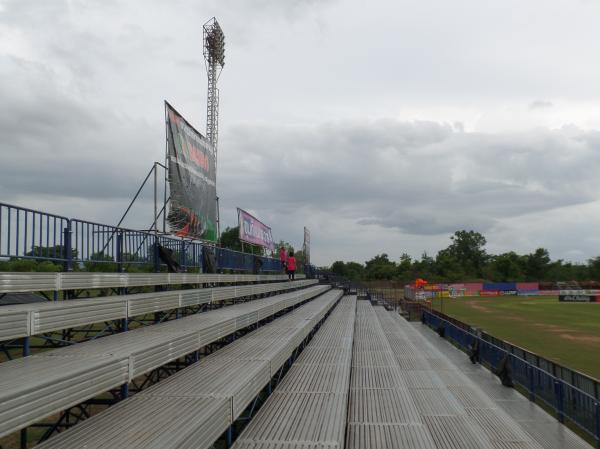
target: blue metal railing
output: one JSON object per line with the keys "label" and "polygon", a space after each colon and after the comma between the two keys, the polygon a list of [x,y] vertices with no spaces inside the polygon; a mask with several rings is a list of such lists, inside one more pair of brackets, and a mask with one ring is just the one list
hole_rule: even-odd
{"label": "blue metal railing", "polygon": [[[201,242],[186,240],[172,236],[156,235],[152,232],[132,230],[78,219],[73,219],[12,205],[0,203],[0,259],[29,259],[62,263],[64,270],[83,269],[101,266],[110,270],[114,264],[117,271],[122,271],[125,265],[152,265],[156,271],[160,269],[160,262],[157,249],[157,244],[171,250],[174,259],[185,270],[202,268],[202,255],[204,246]],[[223,248],[216,248],[216,261],[218,270],[254,271],[256,257],[262,261],[259,272],[282,272],[279,259],[258,256]]]}
{"label": "blue metal railing", "polygon": [[425,324],[433,328],[444,327],[444,338],[452,341],[463,350],[470,350],[477,340],[479,347],[479,358],[480,362],[491,369],[497,369],[506,356],[509,360],[513,382],[526,391],[532,401],[541,401],[556,413],[556,417],[560,422],[564,422],[565,418],[595,440],[598,447],[600,447],[600,401],[592,395],[541,368],[531,363],[525,359],[479,336],[465,325],[461,326],[423,308],[423,320]]}
{"label": "blue metal railing", "polygon": [[271,272],[283,272],[281,263],[278,259],[265,257],[224,248],[216,248],[216,254],[217,266],[222,269],[241,270],[251,271],[255,270],[256,259],[261,261],[260,271]]}
{"label": "blue metal railing", "polygon": [[0,203],[0,257],[4,258],[15,257],[26,259],[34,259],[61,262],[65,261],[64,246],[64,235],[69,226],[69,218],[7,204]]}

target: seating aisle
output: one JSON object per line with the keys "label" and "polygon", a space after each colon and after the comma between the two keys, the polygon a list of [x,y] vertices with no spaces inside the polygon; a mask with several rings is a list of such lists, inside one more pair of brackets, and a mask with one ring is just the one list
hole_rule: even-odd
{"label": "seating aisle", "polygon": [[[358,301],[352,364],[350,396],[346,447],[353,449],[395,449],[400,448],[423,449],[435,449],[436,447],[430,433],[421,418],[417,405],[409,392],[405,376],[394,355],[381,325],[370,302],[366,301]],[[409,350],[401,344],[400,349]]]}
{"label": "seating aisle", "polygon": [[356,296],[345,296],[293,365],[282,382],[236,441],[233,448],[240,449],[342,448],[344,444],[344,436],[346,424],[348,394],[356,301]]}

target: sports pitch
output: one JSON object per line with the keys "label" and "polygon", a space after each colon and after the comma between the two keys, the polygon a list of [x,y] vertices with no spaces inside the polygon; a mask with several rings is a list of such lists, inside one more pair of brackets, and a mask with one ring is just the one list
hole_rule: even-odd
{"label": "sports pitch", "polygon": [[480,328],[493,336],[510,342],[515,345],[522,347],[560,364],[600,379],[600,303],[560,303],[556,297],[481,297],[443,298],[443,306],[439,297],[434,300],[433,306],[437,311],[443,307],[443,312],[461,321]]}

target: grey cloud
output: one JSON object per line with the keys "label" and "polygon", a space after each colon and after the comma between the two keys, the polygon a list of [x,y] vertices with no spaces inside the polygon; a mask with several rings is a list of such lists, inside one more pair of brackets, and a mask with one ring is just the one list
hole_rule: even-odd
{"label": "grey cloud", "polygon": [[553,103],[549,101],[543,100],[536,100],[529,104],[529,109],[546,109],[551,108],[553,107]]}
{"label": "grey cloud", "polygon": [[143,122],[117,116],[113,111],[101,109],[90,109],[86,104],[62,92],[51,81],[52,77],[42,65],[0,56],[0,70],[11,78],[10,84],[0,84],[0,97],[4,101],[0,114],[0,152],[4,156],[0,168],[0,190],[4,198],[19,194],[54,195],[103,199],[123,198],[131,195],[151,165],[152,159],[147,157],[147,149],[155,146],[153,137],[161,138]]}
{"label": "grey cloud", "polygon": [[484,233],[490,230],[496,222],[495,219],[478,216],[465,216],[460,213],[452,214],[445,213],[438,215],[433,211],[426,210],[416,213],[410,213],[406,211],[390,211],[390,213],[382,217],[362,219],[358,220],[357,224],[366,225],[372,224],[388,228],[397,229],[407,234],[422,235],[427,236],[445,234],[452,234],[457,230],[466,228],[475,230]]}
{"label": "grey cloud", "polygon": [[502,135],[454,132],[448,125],[429,122],[408,122],[383,120],[367,123],[342,122],[318,126],[295,127],[291,129],[238,127],[223,137],[223,151],[228,153],[221,170],[223,197],[236,199],[267,211],[290,211],[308,204],[315,208],[355,220],[359,224],[375,224],[410,234],[428,235],[446,233],[461,228],[489,231],[498,220],[590,202],[597,198],[594,171],[600,168],[600,146],[597,133],[581,131],[577,134],[542,130],[522,134]]}

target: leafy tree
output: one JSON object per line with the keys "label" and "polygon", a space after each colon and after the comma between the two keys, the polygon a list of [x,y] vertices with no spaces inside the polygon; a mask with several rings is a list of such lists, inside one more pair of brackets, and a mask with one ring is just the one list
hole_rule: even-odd
{"label": "leafy tree", "polygon": [[435,276],[436,270],[435,264],[435,260],[425,252],[423,252],[420,260],[413,263],[413,275],[411,278],[421,277],[427,279],[433,280]]}
{"label": "leafy tree", "polygon": [[117,271],[117,265],[113,257],[107,255],[102,252],[96,252],[89,257],[89,261],[84,262],[85,271],[106,272],[113,272]]}
{"label": "leafy tree", "polygon": [[232,228],[228,227],[221,233],[220,243],[221,247],[230,249],[238,251],[241,251],[241,243],[239,239],[239,226],[237,226]]}
{"label": "leafy tree", "polygon": [[400,261],[398,265],[397,274],[397,278],[403,280],[407,280],[412,278],[412,260],[411,256],[404,252],[400,257]]}
{"label": "leafy tree", "polygon": [[437,278],[449,281],[456,281],[465,278],[465,272],[463,268],[464,266],[458,258],[447,247],[447,249],[439,251],[435,260],[435,272]]}
{"label": "leafy tree", "polygon": [[294,256],[296,259],[297,272],[304,273],[304,269],[305,263],[306,258],[303,250],[299,250],[294,252]]}
{"label": "leafy tree", "polygon": [[525,256],[525,276],[527,280],[545,280],[545,276],[549,268],[551,260],[547,249],[542,248],[538,248],[535,252]]}
{"label": "leafy tree", "polygon": [[596,257],[588,260],[588,273],[590,279],[599,280],[600,280],[600,256]]}
{"label": "leafy tree", "polygon": [[239,238],[239,226],[235,227],[228,227],[221,233],[221,237],[220,241],[221,247],[231,249],[237,251],[243,251],[247,253],[263,255],[263,248],[259,246],[244,243],[243,245]]}
{"label": "leafy tree", "polygon": [[524,265],[522,257],[511,251],[510,252],[491,257],[489,263],[486,277],[494,281],[501,281],[499,282],[519,280],[524,278]]}
{"label": "leafy tree", "polygon": [[484,266],[487,260],[487,255],[484,249],[486,242],[485,236],[475,231],[460,230],[455,232],[451,237],[452,243],[447,249],[448,255],[454,258],[461,266],[464,273],[474,273],[478,278],[482,276]]}
{"label": "leafy tree", "polygon": [[355,262],[349,262],[345,263],[342,261],[337,261],[332,264],[330,270],[334,273],[352,280],[361,281],[359,280],[364,280],[365,274],[365,268],[362,264]]}
{"label": "leafy tree", "polygon": [[389,260],[388,255],[384,253],[385,254],[378,255],[373,258],[365,263],[366,278],[369,280],[392,279],[397,269],[396,263]]}

